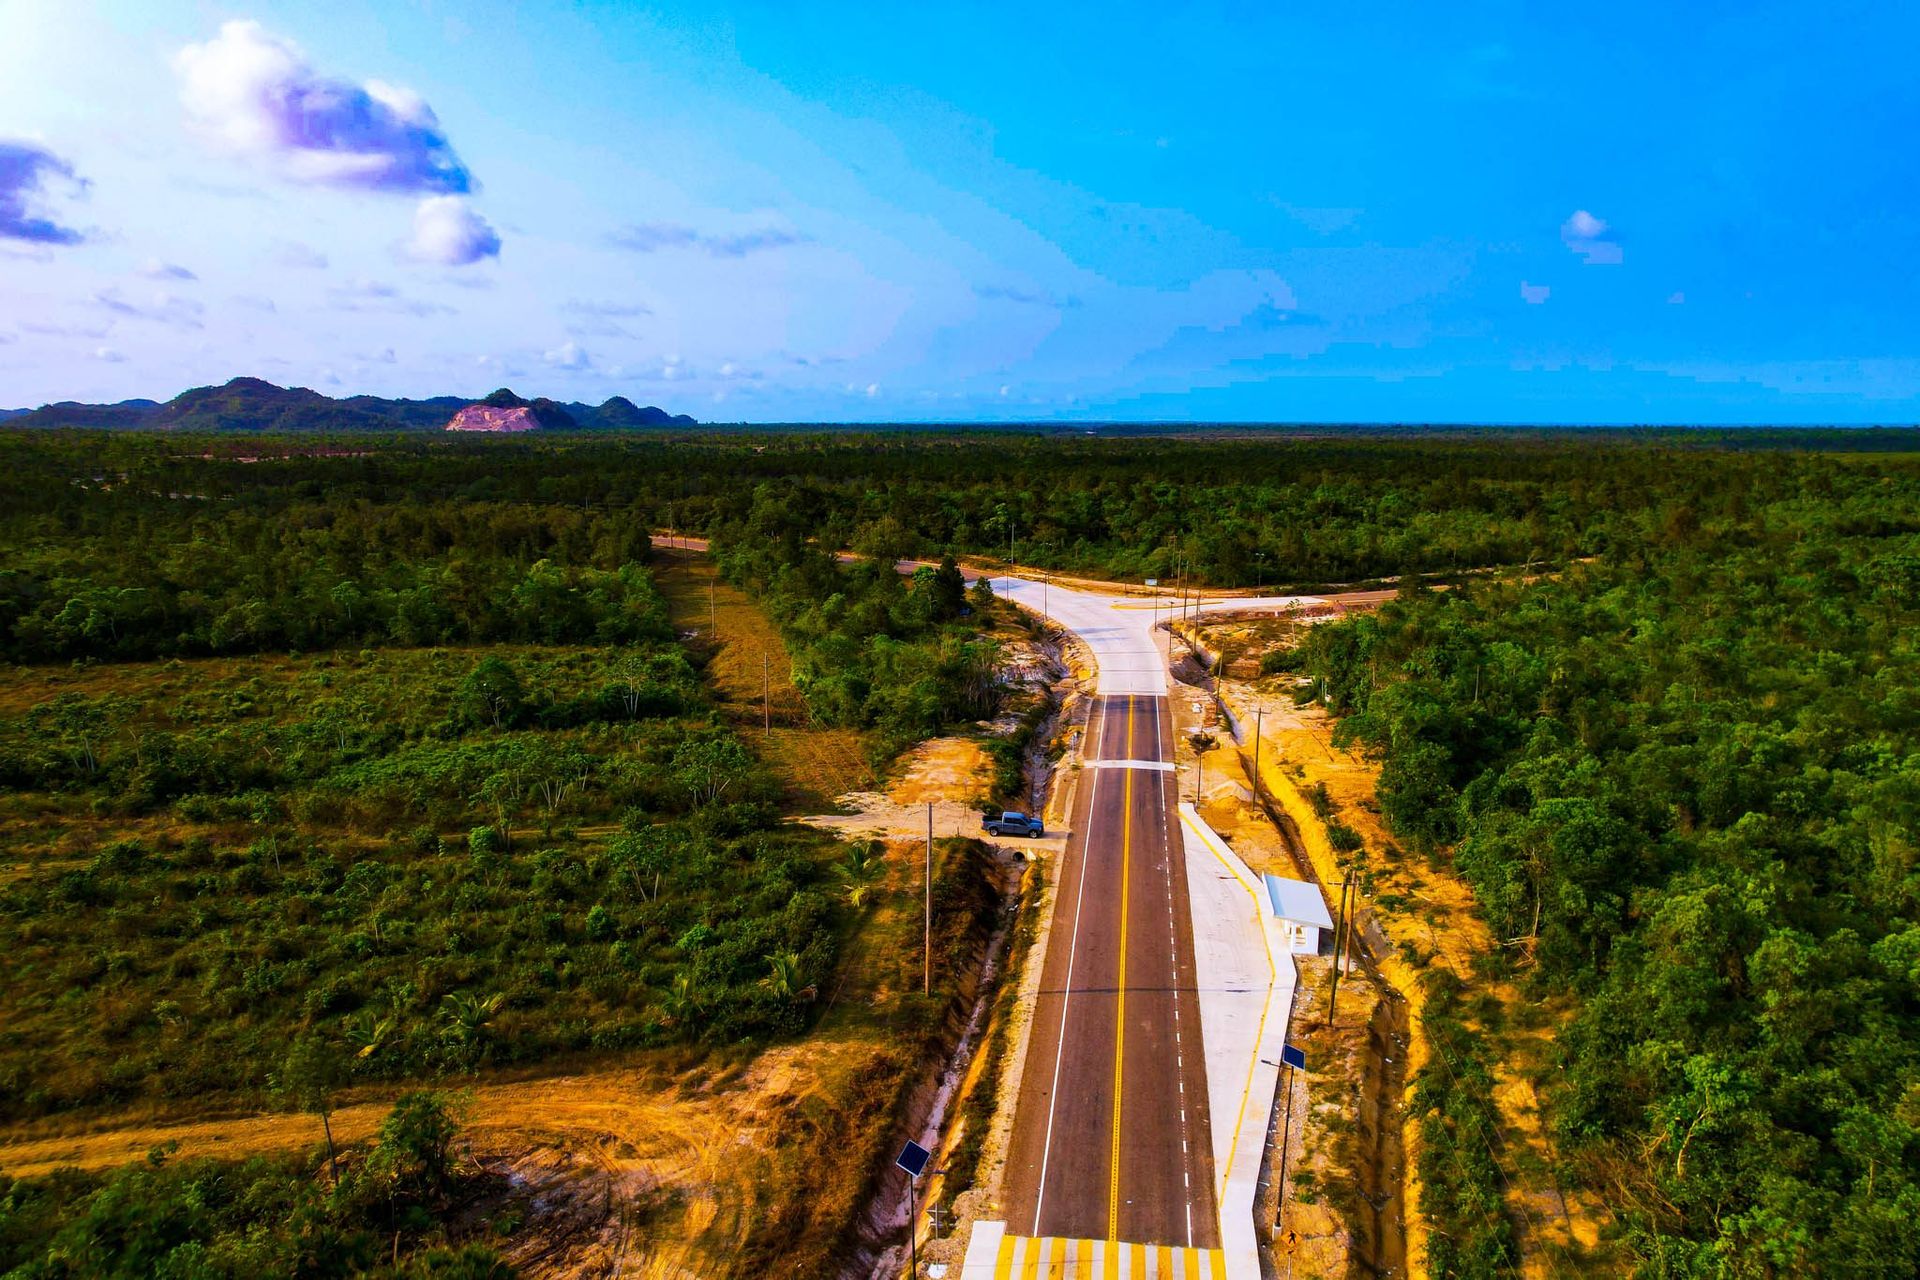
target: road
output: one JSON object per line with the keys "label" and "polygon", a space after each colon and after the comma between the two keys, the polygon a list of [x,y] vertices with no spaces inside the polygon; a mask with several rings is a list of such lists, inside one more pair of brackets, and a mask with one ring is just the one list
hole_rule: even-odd
{"label": "road", "polygon": [[1072,835],[1058,867],[1054,917],[1016,1111],[1005,1193],[1009,1229],[1037,1238],[1101,1239],[1207,1248],[1218,1246],[1206,1082],[1193,969],[1193,945],[1181,841],[1175,828],[1170,716],[1165,697],[1125,694],[1100,696],[1089,725]]}
{"label": "road", "polygon": [[[1078,634],[1099,667],[1096,698],[1084,739],[1069,839],[1055,867],[1054,910],[1026,1047],[1001,1199],[1006,1221],[969,1245],[967,1275],[1035,1275],[1036,1259],[1100,1258],[1100,1274],[1127,1277],[1150,1274],[1258,1274],[1257,1256],[1223,1251],[1213,1126],[1184,837],[1179,825],[1167,661],[1154,625],[1170,612],[1161,601],[1075,589],[1017,577],[991,578],[994,591]],[[1226,597],[1205,602],[1205,612],[1268,610],[1326,603],[1327,597]],[[1233,1131],[1248,1100],[1229,1098],[1218,1123]],[[656,538],[657,543],[705,551],[704,539]]]}

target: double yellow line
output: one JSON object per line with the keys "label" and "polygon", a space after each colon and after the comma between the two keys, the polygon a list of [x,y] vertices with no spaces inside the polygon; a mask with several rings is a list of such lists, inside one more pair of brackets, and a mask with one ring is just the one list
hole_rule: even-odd
{"label": "double yellow line", "polygon": [[[1122,1093],[1127,970],[1128,919],[1130,902],[1131,822],[1134,768],[1125,768],[1123,825],[1121,919],[1113,1087],[1108,1240],[1117,1242],[1120,1196]],[[1134,760],[1134,716],[1136,699],[1128,697],[1126,759]]]}

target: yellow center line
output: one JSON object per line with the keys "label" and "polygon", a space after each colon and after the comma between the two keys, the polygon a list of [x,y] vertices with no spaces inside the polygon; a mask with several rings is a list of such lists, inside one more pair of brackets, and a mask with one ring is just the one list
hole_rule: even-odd
{"label": "yellow center line", "polygon": [[[1127,769],[1124,774],[1121,919],[1117,994],[1110,1172],[1109,1224],[1107,1237],[1110,1242],[1118,1240],[1119,1186],[1121,1163],[1121,1128],[1129,902],[1130,890],[1131,806],[1135,770]],[[1129,697],[1127,712],[1127,758],[1133,758],[1135,700]]]}

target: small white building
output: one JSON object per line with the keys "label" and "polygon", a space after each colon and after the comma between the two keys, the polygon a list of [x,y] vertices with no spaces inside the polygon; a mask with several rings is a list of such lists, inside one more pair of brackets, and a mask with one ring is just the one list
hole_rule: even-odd
{"label": "small white building", "polygon": [[1319,951],[1321,929],[1333,929],[1334,923],[1317,886],[1309,882],[1287,879],[1268,874],[1263,877],[1270,910],[1279,923],[1293,953],[1312,955]]}

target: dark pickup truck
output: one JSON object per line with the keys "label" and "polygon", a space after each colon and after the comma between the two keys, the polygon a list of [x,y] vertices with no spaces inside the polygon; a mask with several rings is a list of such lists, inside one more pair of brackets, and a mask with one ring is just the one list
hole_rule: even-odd
{"label": "dark pickup truck", "polygon": [[1038,819],[1016,811],[1004,811],[985,815],[982,822],[983,829],[992,835],[1036,838],[1045,834],[1044,824]]}

